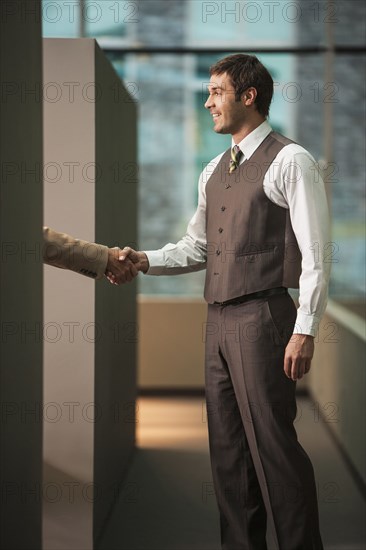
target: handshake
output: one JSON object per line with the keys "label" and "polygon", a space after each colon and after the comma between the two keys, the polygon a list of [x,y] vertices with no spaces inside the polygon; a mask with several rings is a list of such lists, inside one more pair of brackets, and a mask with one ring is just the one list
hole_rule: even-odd
{"label": "handshake", "polygon": [[139,271],[146,273],[149,268],[149,262],[145,253],[140,251],[136,251],[129,247],[121,249],[118,247],[108,249],[108,258],[105,275],[112,284],[118,285],[130,282],[137,276]]}

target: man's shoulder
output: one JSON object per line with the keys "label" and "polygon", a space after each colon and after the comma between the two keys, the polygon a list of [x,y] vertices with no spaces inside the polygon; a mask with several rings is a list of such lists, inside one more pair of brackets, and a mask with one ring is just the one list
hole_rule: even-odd
{"label": "man's shoulder", "polygon": [[291,162],[291,160],[298,161],[304,160],[313,162],[314,163],[316,162],[313,156],[306,148],[299,144],[294,141],[289,141],[291,142],[285,144],[283,148],[278,152],[277,159],[278,161],[282,160],[286,160],[287,162]]}

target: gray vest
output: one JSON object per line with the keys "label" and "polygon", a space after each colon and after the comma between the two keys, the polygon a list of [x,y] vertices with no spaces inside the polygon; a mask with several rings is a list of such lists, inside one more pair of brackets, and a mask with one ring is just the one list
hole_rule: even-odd
{"label": "gray vest", "polygon": [[233,173],[229,175],[230,149],[226,151],[206,184],[207,269],[204,295],[207,303],[221,302],[255,292],[281,286],[294,288],[298,288],[301,269],[301,254],[292,228],[288,209],[278,206],[269,199],[262,188],[265,174],[281,149],[293,141],[272,131],[264,140],[251,157],[243,162]]}

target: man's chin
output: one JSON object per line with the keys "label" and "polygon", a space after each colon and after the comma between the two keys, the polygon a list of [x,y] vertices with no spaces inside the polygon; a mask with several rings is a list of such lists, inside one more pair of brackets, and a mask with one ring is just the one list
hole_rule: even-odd
{"label": "man's chin", "polygon": [[221,134],[227,134],[228,132],[225,128],[221,127],[214,127],[213,129],[216,133]]}

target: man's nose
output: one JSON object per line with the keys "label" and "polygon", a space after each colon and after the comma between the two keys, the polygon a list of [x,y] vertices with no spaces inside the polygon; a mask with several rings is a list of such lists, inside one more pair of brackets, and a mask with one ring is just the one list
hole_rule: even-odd
{"label": "man's nose", "polygon": [[213,107],[214,103],[211,96],[209,96],[206,101],[204,105],[205,108],[208,109],[212,107]]}

